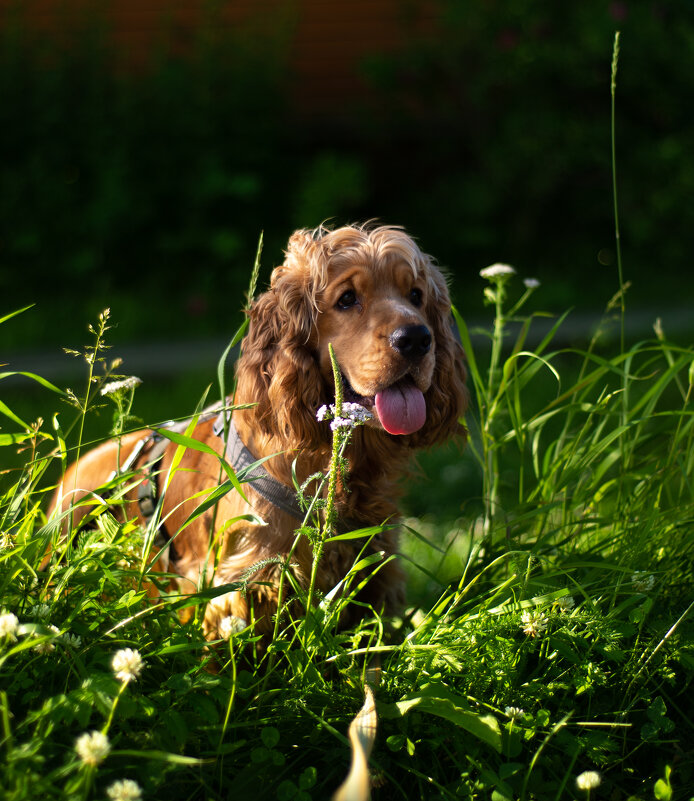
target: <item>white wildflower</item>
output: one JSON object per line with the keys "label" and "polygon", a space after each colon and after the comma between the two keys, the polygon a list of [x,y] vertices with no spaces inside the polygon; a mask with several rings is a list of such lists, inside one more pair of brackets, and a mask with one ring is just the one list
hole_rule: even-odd
{"label": "white wildflower", "polygon": [[644,571],[640,571],[634,573],[631,577],[631,581],[632,585],[637,592],[646,593],[651,591],[655,584],[655,577],[651,574],[649,574]]}
{"label": "white wildflower", "polygon": [[515,274],[516,270],[511,266],[506,264],[496,263],[480,270],[480,276],[488,280],[493,280],[497,278],[504,278]]}
{"label": "white wildflower", "polygon": [[224,618],[219,622],[218,628],[219,636],[228,641],[234,634],[237,634],[244,630],[248,625],[245,619],[232,615]]}
{"label": "white wildflower", "polygon": [[555,604],[559,612],[568,614],[575,606],[575,601],[573,597],[569,595],[563,596],[555,600]]}
{"label": "white wildflower", "polygon": [[141,379],[135,376],[131,376],[121,380],[107,383],[101,388],[100,393],[103,396],[115,394],[134,389],[142,383]]}
{"label": "white wildflower", "polygon": [[82,735],[76,740],[75,746],[75,750],[82,762],[88,765],[95,766],[104,760],[110,751],[110,744],[107,736],[101,732],[96,730]]}
{"label": "white wildflower", "polygon": [[140,801],[142,797],[142,792],[137,782],[129,779],[116,781],[108,787],[106,792],[111,801]]}
{"label": "white wildflower", "polygon": [[[45,655],[54,651],[55,649],[55,645],[51,638],[51,640],[45,640],[34,647],[35,652],[41,655]],[[52,636],[53,639],[60,635],[60,630],[54,625],[48,626],[49,632]]]}
{"label": "white wildflower", "polygon": [[507,706],[504,711],[504,714],[508,717],[512,719],[522,719],[525,715],[524,710],[521,708],[511,706]]}
{"label": "white wildflower", "polygon": [[598,787],[601,783],[601,775],[596,771],[585,771],[577,776],[576,781],[576,785],[579,790],[585,791],[589,791]]}
{"label": "white wildflower", "polygon": [[0,639],[7,638],[13,642],[17,639],[16,634],[19,624],[18,618],[13,613],[5,612],[0,615]]}
{"label": "white wildflower", "polygon": [[353,420],[349,418],[339,417],[335,417],[330,423],[331,430],[334,431],[341,428],[354,428],[355,424]]}
{"label": "white wildflower", "polygon": [[342,414],[357,422],[365,422],[373,417],[373,413],[360,404],[353,402],[344,402],[342,406]]}
{"label": "white wildflower", "polygon": [[344,402],[342,406],[341,414],[338,418],[336,414],[336,407],[333,403],[330,406],[324,405],[319,408],[316,414],[316,419],[321,422],[327,420],[331,420],[331,429],[334,431],[339,428],[351,428],[364,423],[373,417],[373,413],[362,405],[354,402]]}
{"label": "white wildflower", "polygon": [[535,278],[527,278],[522,281],[527,289],[537,289],[540,285],[540,281]]}
{"label": "white wildflower", "polygon": [[548,619],[544,613],[538,612],[524,612],[521,619],[522,623],[521,628],[526,635],[535,638],[539,638],[547,629]]}
{"label": "white wildflower", "polygon": [[143,667],[143,661],[139,651],[129,648],[118,650],[114,655],[111,663],[116,678],[123,682],[127,682],[137,679]]}

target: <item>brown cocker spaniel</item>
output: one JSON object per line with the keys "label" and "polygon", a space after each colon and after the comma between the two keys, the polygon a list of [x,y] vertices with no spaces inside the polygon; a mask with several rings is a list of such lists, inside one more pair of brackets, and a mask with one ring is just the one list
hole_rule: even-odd
{"label": "brown cocker spaniel", "polygon": [[[230,623],[253,622],[257,633],[267,634],[272,630],[281,564],[293,547],[301,514],[291,507],[294,484],[329,467],[332,434],[330,425],[315,418],[320,406],[334,402],[334,382],[328,346],[331,342],[343,377],[344,399],[362,405],[374,415],[365,425],[355,428],[346,453],[349,469],[347,486],[338,486],[336,506],[343,531],[393,522],[397,517],[398,484],[412,452],[466,434],[460,421],[467,404],[463,351],[451,332],[449,293],[441,272],[404,231],[396,227],[350,226],[333,230],[297,231],[290,239],[284,263],[273,271],[270,288],[250,306],[248,330],[237,367],[237,390],[228,403],[237,406],[226,426],[218,413],[203,416],[190,435],[233,462],[232,452],[244,451],[249,460],[266,458],[264,478],[243,484],[248,503],[233,489],[189,524],[182,525],[220,482],[220,462],[217,454],[188,448],[172,470],[177,445],[164,440],[155,469],[145,479],[154,485],[161,512],[159,566],[175,574],[179,592],[192,593],[203,583],[217,587],[247,577],[250,567],[266,562],[250,576],[247,592],[233,591],[217,596],[206,606],[205,629],[209,640],[227,634]],[[113,476],[118,452],[123,466],[139,475],[155,446],[144,431],[124,436],[119,449],[112,441],[87,454],[66,472],[55,504],[61,508],[94,492]],[[358,599],[388,613],[396,612],[404,602],[404,575],[396,559],[377,566]],[[352,567],[364,541],[344,540],[327,544],[319,565],[316,587],[321,594],[333,589]],[[290,558],[291,568],[299,585],[308,587],[313,551],[307,537],[300,538]],[[397,550],[397,536],[390,527],[371,540],[370,552],[383,551],[385,560]],[[142,502],[135,487],[125,505],[125,516],[142,518]],[[230,428],[238,433],[236,444],[224,451]]]}

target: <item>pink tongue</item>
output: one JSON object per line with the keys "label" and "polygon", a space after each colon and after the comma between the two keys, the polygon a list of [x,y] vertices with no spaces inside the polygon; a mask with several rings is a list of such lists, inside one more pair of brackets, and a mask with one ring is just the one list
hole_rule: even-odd
{"label": "pink tongue", "polygon": [[382,426],[388,433],[399,435],[412,433],[423,427],[426,417],[426,404],[422,392],[412,384],[392,386],[375,395],[375,405]]}

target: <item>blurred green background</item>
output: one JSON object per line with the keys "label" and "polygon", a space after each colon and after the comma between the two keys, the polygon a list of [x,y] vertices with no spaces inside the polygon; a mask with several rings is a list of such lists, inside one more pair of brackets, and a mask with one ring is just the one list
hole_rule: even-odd
{"label": "blurred green background", "polygon": [[[578,3],[483,0],[286,0],[169,2],[0,0],[0,315],[30,303],[37,305],[0,328],[0,360],[14,370],[29,369],[35,351],[58,363],[62,347],[78,347],[87,341],[86,326],[107,306],[117,327],[108,334],[113,356],[165,342],[171,361],[166,367],[156,353],[136,367],[145,384],[138,390],[135,412],[148,421],[187,414],[214,373],[207,363],[176,365],[176,349],[189,342],[207,341],[218,356],[238,324],[259,235],[264,230],[262,282],[282,259],[282,249],[294,228],[370,219],[403,225],[451,272],[453,297],[464,316],[484,316],[479,269],[495,261],[512,262],[522,275],[541,279],[536,306],[558,313],[569,307],[599,313],[617,288],[610,158],[610,68],[615,30],[621,31],[617,102],[617,155],[623,251],[629,310],[644,309],[648,320],[677,313],[686,327],[694,286],[689,249],[694,223],[694,105],[690,100],[694,69],[694,4],[687,0],[640,2],[588,0]],[[2,387],[24,415],[46,407],[29,382]]]}

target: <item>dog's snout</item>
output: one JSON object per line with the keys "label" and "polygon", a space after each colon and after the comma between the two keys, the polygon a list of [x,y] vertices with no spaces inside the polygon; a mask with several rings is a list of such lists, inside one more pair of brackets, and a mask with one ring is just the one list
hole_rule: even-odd
{"label": "dog's snout", "polygon": [[428,328],[424,325],[407,325],[399,328],[392,332],[389,339],[392,347],[405,358],[414,361],[420,359],[427,354],[431,347],[432,337]]}

